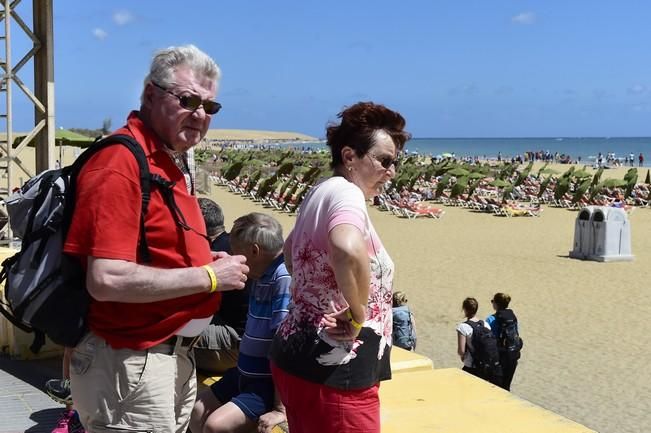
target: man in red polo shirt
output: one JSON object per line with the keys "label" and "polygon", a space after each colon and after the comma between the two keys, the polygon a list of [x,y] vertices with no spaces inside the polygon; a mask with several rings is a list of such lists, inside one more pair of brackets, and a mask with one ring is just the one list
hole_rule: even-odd
{"label": "man in red polo shirt", "polygon": [[87,266],[87,288],[92,298],[88,318],[90,331],[72,352],[70,366],[72,397],[83,424],[90,433],[120,430],[185,433],[196,394],[196,382],[192,346],[194,340],[209,323],[220,302],[219,291],[243,289],[248,271],[244,257],[211,252],[202,215],[194,193],[194,183],[186,153],[205,136],[212,117],[222,105],[214,101],[221,71],[212,59],[193,45],[165,49],[155,55],[144,83],[140,110],[130,113],[126,124],[115,133],[133,136],[144,149],[151,172],[173,182],[174,199],[190,230],[176,223],[159,190],[152,184],[151,200],[144,224],[151,261],[143,265],[137,254],[140,231],[141,196],[138,164],[129,150],[119,144],[102,150],[87,162],[78,179],[76,209],[64,248],[66,253],[76,256]]}

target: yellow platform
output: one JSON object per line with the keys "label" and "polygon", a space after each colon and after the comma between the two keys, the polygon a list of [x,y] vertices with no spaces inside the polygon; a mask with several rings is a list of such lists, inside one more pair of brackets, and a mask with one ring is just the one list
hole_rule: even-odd
{"label": "yellow platform", "polygon": [[[391,352],[391,368],[393,374],[400,373],[417,371],[432,370],[433,366],[431,359],[417,353],[394,347]],[[199,388],[208,387],[219,380],[220,376],[207,376],[198,373],[197,377]]]}
{"label": "yellow platform", "polygon": [[391,353],[391,369],[393,374],[417,371],[429,370],[433,370],[433,363],[431,359],[417,353],[393,346]]}
{"label": "yellow platform", "polygon": [[458,369],[438,369],[427,371],[413,371],[408,373],[395,375],[392,380],[382,383],[380,388],[382,433],[389,433],[547,433],[597,433],[577,423],[535,405]]}

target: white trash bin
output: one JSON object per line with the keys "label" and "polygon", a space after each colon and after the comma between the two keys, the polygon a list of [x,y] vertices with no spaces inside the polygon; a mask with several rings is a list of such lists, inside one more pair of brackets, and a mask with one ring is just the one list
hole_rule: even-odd
{"label": "white trash bin", "polygon": [[592,232],[592,247],[588,259],[602,262],[617,261],[630,261],[634,259],[631,253],[631,229],[628,214],[621,208],[598,206],[593,209],[591,222]]}
{"label": "white trash bin", "polygon": [[595,206],[588,206],[581,209],[578,214],[575,222],[575,226],[573,250],[569,252],[569,257],[580,259],[587,259],[593,252],[593,240],[592,236],[593,232],[591,221]]}

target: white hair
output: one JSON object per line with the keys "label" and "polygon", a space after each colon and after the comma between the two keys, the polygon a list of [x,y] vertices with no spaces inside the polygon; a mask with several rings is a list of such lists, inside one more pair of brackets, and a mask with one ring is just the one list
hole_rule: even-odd
{"label": "white hair", "polygon": [[165,88],[173,87],[174,81],[174,72],[177,67],[182,66],[188,67],[198,76],[207,78],[218,82],[221,77],[221,73],[220,69],[213,59],[194,45],[173,46],[156,52],[152,60],[149,73],[144,80],[143,92],[141,95],[141,104],[144,100],[144,89],[148,83],[153,82]]}

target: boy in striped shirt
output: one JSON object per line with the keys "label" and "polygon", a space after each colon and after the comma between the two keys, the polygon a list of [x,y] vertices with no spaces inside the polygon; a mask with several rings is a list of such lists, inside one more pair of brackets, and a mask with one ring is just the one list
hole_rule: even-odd
{"label": "boy in striped shirt", "polygon": [[259,425],[262,431],[271,431],[273,426],[285,420],[284,408],[276,394],[271,375],[268,355],[271,342],[277,328],[288,313],[291,278],[286,268],[282,252],[283,243],[282,228],[274,218],[265,214],[254,212],[238,218],[234,223],[230,236],[232,253],[246,256],[249,269],[249,307],[245,331],[240,344],[237,367],[227,371],[222,378],[199,396],[193,410],[190,426],[192,432],[213,431],[251,431]]}

